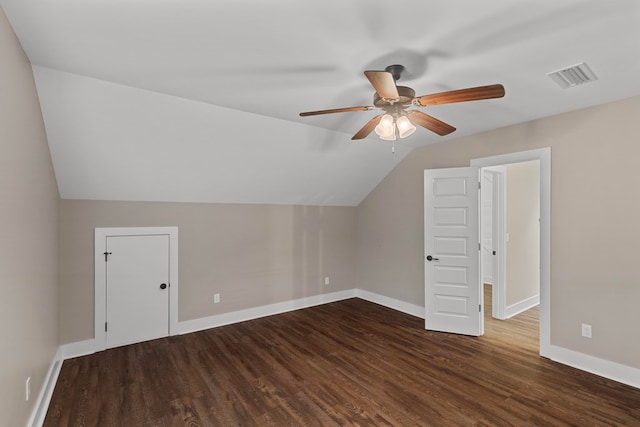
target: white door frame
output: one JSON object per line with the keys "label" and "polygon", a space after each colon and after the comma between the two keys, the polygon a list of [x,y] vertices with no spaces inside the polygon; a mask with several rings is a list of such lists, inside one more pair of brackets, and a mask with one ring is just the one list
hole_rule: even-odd
{"label": "white door frame", "polygon": [[177,335],[178,329],[178,227],[125,227],[123,228],[95,228],[94,255],[95,276],[94,281],[95,297],[94,309],[95,313],[94,328],[95,351],[100,351],[106,349],[106,334],[104,328],[106,320],[106,273],[105,250],[107,237],[124,236],[169,235],[169,335]]}
{"label": "white door frame", "polygon": [[518,152],[471,160],[470,164],[479,168],[536,160],[540,160],[540,339],[539,346],[540,356],[551,357],[550,350],[550,306],[551,302],[550,291],[550,266],[551,238],[550,233],[551,211],[551,148],[547,147],[522,152]]}
{"label": "white door frame", "polygon": [[[481,186],[480,197],[480,207],[479,216],[480,224],[481,264],[480,268],[481,280],[482,284],[488,284],[493,285],[493,279],[492,275],[493,269],[493,260],[494,256],[490,254],[493,249],[493,213],[492,213],[494,202],[492,197],[488,200],[488,195],[492,195],[494,175],[489,168],[480,169],[480,182]],[[487,234],[487,229],[485,228],[487,224],[491,225],[487,228],[490,232],[491,244],[488,248],[486,244]],[[489,210],[487,213],[487,206]]]}
{"label": "white door frame", "polygon": [[497,255],[492,256],[492,273],[493,277],[492,290],[492,317],[503,320],[506,319],[506,230],[506,203],[505,199],[506,191],[506,183],[505,176],[506,168],[502,166],[488,168],[487,170],[482,169],[483,173],[491,173],[493,178],[492,183],[492,248]]}

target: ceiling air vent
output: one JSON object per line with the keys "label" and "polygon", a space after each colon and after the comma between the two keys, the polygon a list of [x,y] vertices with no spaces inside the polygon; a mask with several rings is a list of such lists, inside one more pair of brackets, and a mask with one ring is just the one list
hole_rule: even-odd
{"label": "ceiling air vent", "polygon": [[565,89],[586,83],[592,82],[598,79],[596,76],[585,62],[570,67],[555,71],[547,74],[550,78],[556,82],[560,87]]}

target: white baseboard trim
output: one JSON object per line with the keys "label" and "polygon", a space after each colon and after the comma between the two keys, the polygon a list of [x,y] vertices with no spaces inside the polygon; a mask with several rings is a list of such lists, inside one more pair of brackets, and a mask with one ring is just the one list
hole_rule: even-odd
{"label": "white baseboard trim", "polygon": [[536,295],[506,307],[505,310],[505,320],[512,317],[538,305],[539,305],[540,301],[540,294]]}
{"label": "white baseboard trim", "polygon": [[257,307],[216,315],[185,321],[179,322],[178,327],[178,334],[184,334],[231,324],[296,310],[356,297],[355,289],[347,290],[307,297],[299,299]]}
{"label": "white baseboard trim", "polygon": [[355,296],[364,300],[379,304],[392,309],[424,319],[425,315],[425,308],[417,305],[392,298],[367,291],[360,289],[356,289]]}
{"label": "white baseboard trim", "polygon": [[42,426],[52,397],[62,364],[62,359],[61,348],[59,347],[50,366],[44,381],[29,419],[26,425],[32,427],[38,427]]}
{"label": "white baseboard trim", "polygon": [[89,339],[87,340],[81,341],[67,344],[63,344],[61,347],[62,359],[65,360],[94,353],[95,353],[97,347],[95,339]]}
{"label": "white baseboard trim", "polygon": [[574,351],[554,345],[550,345],[546,352],[541,355],[559,363],[566,365],[606,378],[640,389],[640,369],[635,368]]}

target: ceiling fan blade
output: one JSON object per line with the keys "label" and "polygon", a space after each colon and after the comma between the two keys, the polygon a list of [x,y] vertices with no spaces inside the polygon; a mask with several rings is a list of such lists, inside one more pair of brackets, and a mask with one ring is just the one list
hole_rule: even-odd
{"label": "ceiling fan blade", "polygon": [[380,121],[383,115],[382,114],[375,117],[365,124],[351,139],[353,140],[357,140],[366,138],[374,129]]}
{"label": "ceiling fan blade", "polygon": [[493,85],[490,85],[450,91],[427,95],[415,98],[415,102],[421,106],[437,105],[468,101],[479,100],[504,97],[505,93],[504,87],[500,84]]}
{"label": "ceiling fan blade", "polygon": [[377,93],[381,98],[389,100],[399,100],[399,95],[392,73],[385,71],[365,71],[364,74],[367,77]]}
{"label": "ceiling fan blade", "polygon": [[305,112],[300,113],[300,116],[304,117],[306,116],[310,116],[328,114],[344,112],[363,111],[367,111],[375,108],[371,106],[358,106],[356,107],[352,107],[340,108],[324,110]]}
{"label": "ceiling fan blade", "polygon": [[455,131],[456,129],[448,124],[420,111],[415,110],[407,111],[407,115],[413,124],[419,125],[441,136],[447,135]]}

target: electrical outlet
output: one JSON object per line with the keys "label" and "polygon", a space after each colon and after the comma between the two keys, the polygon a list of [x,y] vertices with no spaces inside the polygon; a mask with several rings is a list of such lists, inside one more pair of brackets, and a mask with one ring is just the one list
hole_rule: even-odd
{"label": "electrical outlet", "polygon": [[25,385],[25,397],[26,401],[29,401],[30,397],[30,382],[31,378],[29,376],[26,380]]}
{"label": "electrical outlet", "polygon": [[220,295],[221,294],[218,293],[214,294],[214,303],[220,303]]}
{"label": "electrical outlet", "polygon": [[325,285],[329,285],[330,283],[330,279],[328,276],[324,278],[324,283]]}
{"label": "electrical outlet", "polygon": [[583,324],[581,325],[582,331],[582,336],[588,338],[592,338],[592,326],[587,324]]}

